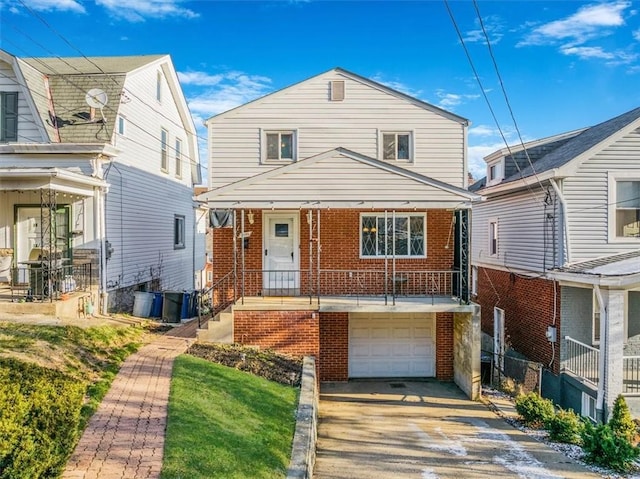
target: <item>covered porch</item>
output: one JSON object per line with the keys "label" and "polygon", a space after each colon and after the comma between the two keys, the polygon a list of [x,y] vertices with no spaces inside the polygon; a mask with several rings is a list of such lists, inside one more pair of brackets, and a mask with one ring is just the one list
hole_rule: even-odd
{"label": "covered porch", "polygon": [[[97,303],[100,277],[100,258],[103,221],[103,194],[108,185],[104,180],[78,172],[52,167],[32,168],[0,168],[0,315],[4,317],[21,314],[77,316],[81,312],[90,312]],[[72,301],[73,305],[44,306]]]}

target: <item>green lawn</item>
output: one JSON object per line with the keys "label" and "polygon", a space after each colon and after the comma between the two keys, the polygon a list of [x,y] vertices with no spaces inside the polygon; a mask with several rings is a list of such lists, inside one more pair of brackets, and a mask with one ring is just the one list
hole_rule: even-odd
{"label": "green lawn", "polygon": [[163,468],[161,478],[166,479],[209,479],[213,478],[236,479],[261,479],[284,478],[289,463],[295,423],[295,413],[298,397],[298,389],[272,382],[250,374],[188,355],[182,355],[175,361],[171,388]]}

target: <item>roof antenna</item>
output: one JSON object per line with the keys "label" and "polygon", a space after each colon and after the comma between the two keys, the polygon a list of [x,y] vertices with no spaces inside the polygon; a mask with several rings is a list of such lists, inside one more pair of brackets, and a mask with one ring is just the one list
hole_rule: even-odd
{"label": "roof antenna", "polygon": [[90,89],[86,94],[85,99],[86,103],[90,106],[90,119],[93,121],[95,118],[95,109],[99,109],[101,114],[103,123],[106,123],[106,119],[103,112],[103,107],[108,103],[108,97],[105,91],[98,88]]}

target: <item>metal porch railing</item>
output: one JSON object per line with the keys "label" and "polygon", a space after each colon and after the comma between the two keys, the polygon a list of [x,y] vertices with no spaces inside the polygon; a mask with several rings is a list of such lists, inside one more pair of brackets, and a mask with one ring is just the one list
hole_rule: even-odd
{"label": "metal porch railing", "polygon": [[599,377],[599,350],[583,343],[568,336],[565,336],[567,358],[564,362],[564,368],[575,375],[582,378],[596,386],[598,385]]}
{"label": "metal porch railing", "polygon": [[20,266],[12,268],[10,285],[12,300],[37,301],[52,301],[62,299],[62,294],[80,291],[88,291],[93,283],[93,272],[91,263],[60,265],[50,268],[47,263],[43,262],[37,265]]}

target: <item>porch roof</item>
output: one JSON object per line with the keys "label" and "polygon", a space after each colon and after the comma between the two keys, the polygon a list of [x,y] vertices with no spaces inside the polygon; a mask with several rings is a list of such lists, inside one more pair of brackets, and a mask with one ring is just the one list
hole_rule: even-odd
{"label": "porch roof", "polygon": [[632,251],[569,264],[556,270],[553,274],[560,279],[564,279],[568,280],[581,278],[586,280],[590,283],[599,283],[605,285],[629,285],[640,282],[640,249]]}
{"label": "porch roof", "polygon": [[107,187],[108,183],[103,180],[64,169],[56,168],[0,168],[0,190],[7,190],[11,191],[20,190],[28,190],[51,189],[57,191],[84,196],[93,196],[94,192],[94,187]]}
{"label": "porch roof", "polygon": [[343,208],[469,208],[472,202],[480,201],[482,197],[463,189],[391,164],[342,148],[336,148],[315,156],[291,163],[199,195],[198,200],[207,201],[212,208],[324,208],[328,207]]}

